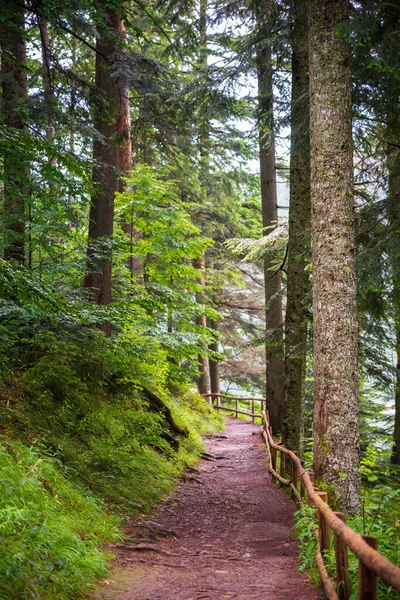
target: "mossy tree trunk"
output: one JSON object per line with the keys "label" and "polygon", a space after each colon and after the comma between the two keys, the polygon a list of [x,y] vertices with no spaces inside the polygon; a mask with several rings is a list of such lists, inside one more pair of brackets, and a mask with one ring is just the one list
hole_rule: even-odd
{"label": "mossy tree trunk", "polygon": [[[262,218],[264,234],[268,234],[271,228],[278,220],[277,204],[276,175],[274,133],[273,100],[273,81],[272,52],[270,40],[266,40],[257,50],[258,97],[260,178],[262,206]],[[264,262],[265,300],[266,321],[265,325],[268,338],[266,342],[266,404],[269,411],[270,419],[274,432],[280,431],[283,417],[284,393],[284,365],[282,349],[283,343],[281,288],[281,278],[280,273],[273,273],[271,260],[268,256]],[[268,31],[268,19],[270,15],[270,6],[267,2],[261,10],[257,11],[257,24],[260,32]]]}
{"label": "mossy tree trunk", "polygon": [[[25,126],[25,103],[27,96],[26,46],[23,32],[25,16],[23,11],[17,4],[12,2],[10,8],[12,14],[9,22],[1,24],[0,33],[2,88],[2,109],[4,124],[18,130],[23,130]],[[4,157],[4,211],[5,241],[4,256],[6,260],[13,259],[21,263],[25,263],[25,231],[26,203],[29,187],[29,166],[13,148],[8,147]]]}
{"label": "mossy tree trunk", "polygon": [[291,123],[290,190],[289,223],[289,235],[287,259],[287,299],[285,325],[285,405],[283,429],[283,440],[289,448],[300,453],[304,429],[305,380],[307,333],[306,299],[309,291],[309,277],[306,270],[311,213],[310,196],[310,185],[309,104],[308,49],[308,27],[307,0],[292,2],[292,78]]}
{"label": "mossy tree trunk", "polygon": [[335,30],[338,26],[347,24],[349,7],[347,0],[309,0],[310,101],[312,236],[314,341],[314,470],[317,478],[335,486],[344,507],[350,511],[357,511],[360,501],[360,473],[358,371],[358,343],[355,260],[352,120],[350,50],[347,39]]}

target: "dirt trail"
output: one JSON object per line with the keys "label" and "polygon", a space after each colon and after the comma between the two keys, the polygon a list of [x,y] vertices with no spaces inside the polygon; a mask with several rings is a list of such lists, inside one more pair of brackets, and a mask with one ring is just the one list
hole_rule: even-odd
{"label": "dirt trail", "polygon": [[291,520],[294,504],[271,480],[265,466],[265,458],[258,426],[251,423],[229,418],[225,432],[207,437],[207,452],[225,458],[209,461],[202,460],[192,479],[182,483],[172,497],[166,500],[146,522],[150,528],[134,525],[128,528],[129,544],[147,546],[157,544],[160,552],[130,550],[126,548],[111,548],[117,553],[116,568],[109,582],[103,583],[95,598],[99,600],[214,600],[219,599],[252,600],[315,600],[320,596],[310,585],[306,577],[297,573],[298,565],[296,560],[297,546],[290,536]]}

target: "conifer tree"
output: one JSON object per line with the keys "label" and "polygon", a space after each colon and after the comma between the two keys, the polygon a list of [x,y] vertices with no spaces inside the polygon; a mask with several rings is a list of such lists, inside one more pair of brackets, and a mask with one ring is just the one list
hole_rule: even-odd
{"label": "conifer tree", "polygon": [[[256,60],[257,67],[258,93],[260,181],[262,209],[262,221],[265,235],[269,233],[278,220],[277,203],[273,100],[273,81],[272,48],[270,39],[271,23],[271,2],[256,4],[256,15],[258,35],[263,38],[258,44]],[[282,324],[281,277],[279,272],[273,272],[273,264],[267,255],[264,262],[265,303],[266,318],[265,325],[267,334],[266,347],[266,401],[274,431],[280,431],[283,417],[284,389],[284,364],[281,350],[283,337]]]}
{"label": "conifer tree", "polygon": [[308,248],[307,238],[310,226],[311,213],[310,198],[310,179],[309,164],[310,158],[309,135],[309,91],[308,62],[308,26],[307,1],[291,3],[292,17],[292,29],[291,33],[292,53],[291,138],[290,179],[289,234],[287,257],[287,295],[285,325],[285,413],[283,431],[283,438],[288,447],[300,453],[304,426],[305,379],[307,332],[306,306],[309,284],[309,278],[306,269],[306,255]]}
{"label": "conifer tree", "polygon": [[[11,2],[8,8],[10,12],[9,20],[1,24],[0,33],[1,56],[2,92],[2,102],[1,106],[5,125],[18,131],[22,132],[26,125],[27,76],[26,63],[26,45],[24,35],[25,16],[22,8],[15,2]],[[22,156],[14,153],[13,148],[9,147],[4,157],[4,206],[5,238],[4,258],[13,259],[25,263],[25,225],[26,201],[28,190],[28,182],[29,166],[22,160]]]}
{"label": "conifer tree", "polygon": [[84,280],[84,287],[90,289],[97,304],[106,305],[111,302],[112,284],[112,242],[114,218],[114,196],[118,189],[118,153],[117,144],[118,120],[124,100],[118,82],[118,75],[115,71],[115,60],[118,49],[118,34],[121,29],[121,16],[103,0],[99,6],[104,10],[104,22],[97,26],[95,81],[101,100],[95,109],[94,124],[97,133],[93,145],[93,157],[96,163],[93,170],[94,193],[92,197],[89,218],[89,232],[87,273]]}
{"label": "conifer tree", "polygon": [[[209,132],[208,115],[200,115],[199,135],[200,151],[200,176],[203,189],[206,195],[208,195],[209,185]],[[207,0],[200,0],[199,9],[200,14],[199,23],[200,56],[199,65],[204,86],[207,87],[207,66],[208,60],[207,37]],[[205,394],[210,392],[210,377],[209,360],[206,355],[199,354],[198,360],[199,366],[199,372],[198,389],[201,394]],[[205,308],[205,296],[204,292],[205,284],[205,255],[194,261],[195,268],[199,270],[200,274],[199,283],[203,291],[197,293],[197,302]],[[207,325],[206,313],[197,315],[196,323],[205,333]]]}
{"label": "conifer tree", "polygon": [[355,261],[353,164],[351,83],[350,52],[349,43],[338,28],[348,22],[349,8],[347,0],[308,0],[310,31],[310,135],[312,224],[313,303],[314,323],[314,470],[317,478],[335,486],[343,504],[349,511],[357,511],[360,501],[360,473],[358,374],[358,341]]}

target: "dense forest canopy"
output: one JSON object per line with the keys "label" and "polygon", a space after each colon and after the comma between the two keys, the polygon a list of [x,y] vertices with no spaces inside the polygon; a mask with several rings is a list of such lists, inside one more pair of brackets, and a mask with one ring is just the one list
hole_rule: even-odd
{"label": "dense forest canopy", "polygon": [[[0,437],[4,486],[0,496],[11,547],[0,560],[0,572],[13,581],[14,597],[5,585],[3,597],[60,598],[64,595],[25,595],[31,581],[47,590],[53,550],[61,535],[54,524],[59,511],[66,511],[65,531],[72,549],[76,539],[83,565],[73,584],[65,567],[57,583],[69,598],[102,572],[105,560],[97,548],[100,541],[118,536],[118,519],[107,515],[104,502],[123,512],[146,510],[168,490],[175,474],[194,462],[202,446],[198,435],[221,425],[221,420],[199,396],[227,392],[265,396],[274,433],[301,456],[322,485],[331,488],[338,504],[354,515],[370,510],[374,526],[397,526],[399,509],[388,515],[377,498],[397,499],[400,458],[400,3],[371,0],[275,0],[163,2],[148,0],[0,0],[1,92],[0,137]],[[17,516],[26,499],[39,505],[51,533],[44,541],[47,564],[41,583],[35,571],[35,542],[19,532],[23,520],[37,527],[34,511]],[[25,561],[15,559],[24,544],[30,546]],[[387,551],[395,562],[398,551],[388,541]],[[14,492],[24,477],[32,488]],[[82,509],[89,515],[87,522],[75,518]],[[63,501],[57,504],[49,490],[57,490]],[[143,491],[147,472],[155,481]]]}

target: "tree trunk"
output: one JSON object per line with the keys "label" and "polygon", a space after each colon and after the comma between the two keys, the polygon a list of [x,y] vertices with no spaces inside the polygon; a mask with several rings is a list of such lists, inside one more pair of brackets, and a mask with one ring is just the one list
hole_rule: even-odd
{"label": "tree trunk", "polygon": [[94,126],[101,138],[95,138],[93,148],[93,155],[96,165],[93,170],[94,194],[92,198],[89,217],[89,240],[87,254],[87,272],[84,282],[84,287],[91,289],[95,301],[101,305],[108,305],[111,301],[112,284],[111,280],[112,270],[112,246],[114,207],[114,197],[118,187],[118,155],[116,139],[118,119],[121,111],[121,92],[118,82],[118,75],[114,72],[113,65],[116,54],[119,50],[111,34],[118,35],[121,27],[121,18],[102,0],[104,7],[105,25],[97,25],[95,80],[97,90],[101,93],[103,102],[95,109]]}
{"label": "tree trunk", "polygon": [[355,261],[353,167],[351,84],[350,53],[349,44],[344,36],[333,33],[338,24],[346,24],[348,19],[348,0],[309,0],[310,49],[310,71],[311,179],[314,341],[314,471],[317,478],[335,486],[340,499],[347,510],[356,511],[360,502],[360,474],[358,372],[358,344]]}
{"label": "tree trunk", "polygon": [[[272,67],[271,44],[267,41],[258,52],[257,61],[258,83],[259,137],[260,178],[262,205],[262,217],[264,234],[270,232],[264,228],[272,227],[278,220],[277,205],[275,153],[274,136],[273,99],[273,76]],[[282,304],[280,295],[281,281],[280,273],[273,274],[271,260],[267,257],[264,263],[266,326],[266,333],[272,335],[266,342],[266,403],[274,433],[281,430],[283,415],[284,393],[284,363],[282,355]],[[269,10],[269,4],[263,16],[258,15],[258,24],[261,29],[268,18]]]}
{"label": "tree trunk", "polygon": [[[0,28],[2,89],[2,109],[5,125],[20,130],[25,129],[23,104],[27,97],[26,44],[23,36],[24,24],[24,11],[15,4],[9,23],[3,23]],[[29,165],[23,161],[21,155],[8,148],[4,156],[4,210],[5,238],[4,259],[14,259],[21,263],[25,263],[25,206],[28,189]]]}
{"label": "tree trunk", "polygon": [[[208,158],[209,134],[209,127],[208,120],[206,117],[199,127],[200,157],[200,179],[203,187],[208,195],[208,184],[209,162]],[[207,0],[200,0],[200,18],[199,23],[200,45],[200,59],[199,64],[204,81],[204,85],[207,85],[207,63],[208,59],[207,38]],[[198,358],[199,371],[198,388],[201,394],[210,393],[210,367],[208,357],[199,355]],[[205,285],[204,271],[205,269],[205,253],[202,257],[193,261],[193,266],[201,271],[200,284],[204,291]],[[205,331],[207,326],[206,316],[203,314],[196,317],[196,324]],[[196,301],[200,304],[205,304],[205,296],[203,291],[196,294]]]}
{"label": "tree trunk", "polygon": [[388,241],[389,253],[392,271],[392,279],[393,283],[392,300],[394,310],[395,328],[396,367],[395,384],[395,417],[393,443],[391,463],[400,465],[400,237],[399,233],[400,227],[400,150],[399,146],[400,136],[400,99],[393,84],[391,77],[396,77],[399,45],[397,33],[400,23],[400,17],[397,5],[388,3],[382,10],[384,27],[383,28],[383,43],[387,50],[385,61],[387,68],[392,70],[393,75],[389,75],[389,79],[386,83],[386,92],[384,100],[384,110],[387,127],[387,155],[388,187],[387,216],[390,226]]}
{"label": "tree trunk", "polygon": [[392,297],[395,315],[395,340],[397,360],[396,365],[395,390],[395,419],[393,445],[391,460],[392,464],[400,465],[400,260],[400,240],[398,232],[400,225],[400,150],[398,146],[400,138],[400,119],[398,109],[397,104],[388,116],[387,123],[387,139],[388,143],[387,154],[387,161],[389,185],[388,206],[388,218],[391,230],[390,235],[390,258],[392,267],[393,289]]}
{"label": "tree trunk", "polygon": [[308,28],[307,1],[292,3],[293,18],[292,31],[292,79],[291,124],[290,191],[289,222],[289,235],[287,261],[287,297],[285,327],[285,416],[283,426],[283,440],[291,450],[301,453],[304,427],[305,379],[307,332],[306,299],[309,289],[309,277],[306,271],[306,255],[309,245],[307,238],[311,224],[310,184],[309,107],[308,48]]}
{"label": "tree trunk", "polygon": [[[47,112],[47,117],[46,138],[49,143],[54,143],[55,133],[54,102],[54,98],[52,89],[51,72],[50,66],[51,62],[50,41],[48,29],[48,23],[40,18],[38,19],[41,40],[42,54],[42,75],[45,103],[45,108]],[[51,164],[54,164],[54,159],[50,159]]]}
{"label": "tree trunk", "polygon": [[[200,394],[206,394],[210,392],[210,378],[208,357],[200,354],[198,356],[199,376],[197,385]],[[201,274],[199,283],[204,290],[205,286],[204,269],[205,269],[204,256],[203,257],[195,259],[193,263],[194,267],[199,270]],[[206,314],[201,314],[196,317],[196,325],[200,327],[205,331],[207,326],[206,318]],[[204,305],[204,293],[199,291],[196,295],[196,301],[200,304]]]}
{"label": "tree trunk", "polygon": [[[219,394],[220,392],[220,378],[219,361],[209,357],[210,388],[212,393]],[[209,328],[215,332],[216,336],[213,342],[209,346],[209,350],[215,353],[219,353],[219,345],[217,336],[218,334],[218,325],[216,321],[210,320],[209,323]]]}
{"label": "tree trunk", "polygon": [[[133,169],[130,104],[129,93],[129,84],[127,79],[124,75],[124,62],[126,62],[127,49],[123,46],[126,44],[126,30],[123,22],[120,18],[118,21],[118,35],[122,43],[120,50],[121,62],[120,74],[118,84],[120,92],[120,102],[117,123],[118,167],[120,174],[118,190],[121,194],[125,191],[126,185],[123,177],[128,175]],[[128,267],[132,278],[141,274],[142,270],[140,258],[133,254],[133,247],[134,243],[138,238],[138,234],[134,226],[134,215],[132,212],[130,222],[125,221],[122,226],[123,231],[129,235],[131,243],[131,254],[128,260]]]}

